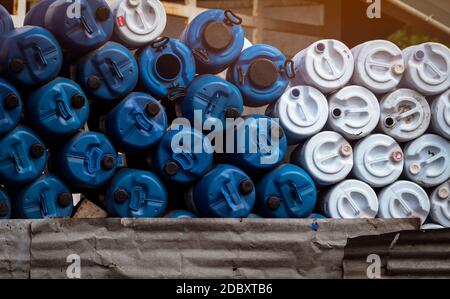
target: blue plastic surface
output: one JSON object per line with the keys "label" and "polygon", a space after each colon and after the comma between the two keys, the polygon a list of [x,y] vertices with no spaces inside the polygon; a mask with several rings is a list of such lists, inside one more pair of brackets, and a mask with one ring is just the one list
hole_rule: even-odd
{"label": "blue plastic surface", "polygon": [[156,175],[151,172],[131,169],[123,169],[117,173],[111,182],[108,186],[105,204],[110,216],[126,218],[153,218],[163,216],[166,210],[168,202],[167,192],[163,183]]}
{"label": "blue plastic surface", "polygon": [[247,218],[252,219],[262,219],[262,217],[256,214],[252,214],[254,213],[250,214],[249,214]]}
{"label": "blue plastic surface", "polygon": [[0,186],[0,220],[3,219],[10,219],[11,217],[11,202],[9,197],[5,190],[3,190]]}
{"label": "blue plastic surface", "polygon": [[89,96],[96,100],[103,101],[113,101],[122,99],[132,91],[137,85],[139,77],[139,72],[137,63],[132,53],[126,47],[114,42],[109,42],[100,48],[90,53],[81,59],[77,65],[77,80]]}
{"label": "blue plastic surface", "polygon": [[138,55],[138,61],[140,73],[140,80],[142,87],[158,98],[168,98],[174,100],[183,96],[186,89],[195,77],[196,71],[195,59],[191,51],[185,44],[178,40],[166,38],[158,39],[145,48],[140,51]]}
{"label": "blue plastic surface", "polygon": [[150,95],[136,92],[131,94],[126,98],[107,115],[105,122],[105,128],[108,136],[118,148],[128,153],[145,153],[151,150],[161,139],[167,130],[168,124],[168,119],[164,107]]}
{"label": "blue plastic surface", "polygon": [[20,120],[21,115],[23,107],[23,104],[19,93],[15,87],[12,84],[5,80],[0,78],[0,136],[9,132],[15,128]]}
{"label": "blue plastic surface", "polygon": [[0,138],[0,183],[8,186],[15,187],[28,183],[38,178],[43,172],[47,162],[48,155],[44,144],[38,136],[32,130],[20,125],[6,135]]}
{"label": "blue plastic surface", "polygon": [[326,219],[328,218],[320,214],[312,214],[307,218],[312,219]]}
{"label": "blue plastic surface", "polygon": [[252,181],[242,170],[230,165],[219,165],[204,176],[193,188],[192,198],[188,201],[188,205],[199,215],[203,217],[228,218],[246,218],[251,212],[255,203],[255,189]]}
{"label": "blue plastic surface", "polygon": [[267,105],[279,99],[288,86],[290,77],[295,76],[292,62],[285,57],[282,52],[272,46],[260,44],[251,47],[243,51],[239,58],[227,72],[227,80],[236,85],[241,91],[246,106],[255,107],[259,107]]}
{"label": "blue plastic surface", "polygon": [[[200,178],[211,168],[213,160],[212,147],[208,139],[201,133],[194,129],[183,128],[178,130],[169,130],[162,139],[158,147],[152,160],[153,167],[157,170],[158,174],[164,179],[172,183],[189,185]],[[199,149],[197,152],[196,147]]]}
{"label": "blue plastic surface", "polygon": [[12,18],[8,11],[1,5],[0,6],[0,35],[1,35],[14,29],[14,26]]}
{"label": "blue plastic surface", "polygon": [[311,177],[302,169],[292,164],[285,164],[272,171],[261,179],[256,186],[256,193],[257,201],[256,206],[261,215],[272,218],[306,218],[311,214],[316,204],[317,198],[317,189]]}
{"label": "blue plastic surface", "polygon": [[58,78],[30,94],[26,106],[26,118],[32,128],[42,136],[45,140],[56,141],[73,134],[82,129],[87,121],[89,113],[89,106],[88,99],[79,85],[71,80],[63,78]]}
{"label": "blue plastic surface", "polygon": [[197,216],[191,212],[190,211],[178,210],[174,210],[172,211],[171,211],[164,216],[164,218],[181,219],[190,219],[197,218]]}
{"label": "blue plastic surface", "polygon": [[241,116],[243,112],[243,100],[239,89],[232,84],[214,75],[201,75],[195,79],[188,89],[185,97],[181,104],[181,110],[183,117],[187,118],[193,124],[195,122],[202,125],[206,122],[211,128],[216,125],[221,125],[225,130],[227,118],[235,119]]}
{"label": "blue plastic surface", "polygon": [[19,219],[43,219],[54,218],[71,217],[73,210],[73,198],[69,189],[60,179],[53,175],[48,175],[40,178],[31,184],[23,188],[17,196],[15,200],[14,207],[16,215]]}
{"label": "blue plastic surface", "polygon": [[58,173],[65,182],[74,188],[85,189],[89,189],[100,188],[110,180],[114,175],[120,161],[115,149],[107,137],[102,134],[94,132],[84,132],[77,135],[70,140],[56,152],[56,159],[54,165]]}
{"label": "blue plastic surface", "polygon": [[37,26],[46,28],[45,27],[45,17],[48,7],[56,1],[54,0],[41,0],[41,1],[34,3],[33,6],[27,13],[24,20],[24,26]]}
{"label": "blue plastic surface", "polygon": [[237,59],[243,48],[244,44],[244,29],[240,26],[241,22],[239,18],[229,11],[217,10],[209,10],[199,15],[189,24],[182,34],[180,39],[192,50],[196,59],[197,71],[198,74],[218,74],[226,69]]}
{"label": "blue plastic surface", "polygon": [[61,69],[63,60],[61,48],[52,34],[44,28],[32,26],[26,26],[14,30],[4,34],[0,40],[0,72],[7,78],[17,83],[29,86],[35,86],[44,84],[54,79],[58,74]]}

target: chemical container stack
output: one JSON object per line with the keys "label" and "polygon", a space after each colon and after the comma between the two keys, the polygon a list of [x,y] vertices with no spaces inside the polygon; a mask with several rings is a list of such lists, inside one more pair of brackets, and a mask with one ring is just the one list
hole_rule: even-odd
{"label": "chemical container stack", "polygon": [[[450,227],[450,49],[440,43],[426,43],[402,50],[387,40],[368,41],[351,49],[338,40],[319,40],[300,52],[291,60],[273,46],[250,43],[245,37],[241,18],[230,10],[208,10],[195,17],[178,39],[162,36],[167,22],[164,6],[157,0],[94,0],[79,0],[80,9],[72,12],[66,0],[43,0],[30,10],[22,28],[14,28],[9,14],[0,5],[0,218],[36,219],[73,216],[77,206],[72,194],[81,193],[113,217],[222,218],[331,218],[346,219],[369,218],[419,218],[426,228]],[[265,108],[265,115],[245,114],[245,107]]]}

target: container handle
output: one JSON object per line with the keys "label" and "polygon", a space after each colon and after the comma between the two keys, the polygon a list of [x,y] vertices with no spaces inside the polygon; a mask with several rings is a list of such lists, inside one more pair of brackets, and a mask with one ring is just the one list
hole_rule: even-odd
{"label": "container handle", "polygon": [[224,22],[228,25],[232,26],[237,25],[241,25],[243,21],[243,19],[236,15],[233,11],[229,10],[226,10],[224,14],[225,14],[225,18]]}
{"label": "container handle", "polygon": [[157,39],[150,43],[150,47],[155,49],[159,52],[163,50],[167,46],[170,41],[170,38],[165,36],[163,37],[158,37]]}
{"label": "container handle", "polygon": [[293,61],[291,60],[286,60],[281,70],[281,73],[285,75],[288,79],[294,79],[296,75],[295,70],[295,65]]}
{"label": "container handle", "polygon": [[184,97],[186,93],[186,88],[185,88],[178,86],[171,86],[173,87],[169,87],[168,100],[172,102],[176,101],[179,99]]}
{"label": "container handle", "polygon": [[205,49],[197,48],[196,48],[192,50],[192,51],[195,57],[200,60],[200,61],[204,63],[208,63],[209,61],[209,57],[207,52]]}

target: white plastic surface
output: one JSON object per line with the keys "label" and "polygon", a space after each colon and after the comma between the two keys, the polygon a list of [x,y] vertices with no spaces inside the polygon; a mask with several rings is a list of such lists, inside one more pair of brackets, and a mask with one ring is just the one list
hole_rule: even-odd
{"label": "white plastic surface", "polygon": [[351,50],[355,60],[355,70],[351,81],[353,84],[363,86],[377,94],[383,94],[394,90],[399,84],[405,71],[405,68],[402,51],[396,45],[389,41],[383,40],[374,40],[359,45]]}
{"label": "white plastic surface", "polygon": [[[244,40],[244,45],[242,51],[246,50],[248,48],[252,47],[253,45],[246,37]],[[227,76],[228,68],[227,69],[220,73],[215,76],[217,76],[225,80],[226,80]]]}
{"label": "white plastic surface", "polygon": [[319,133],[325,126],[328,118],[328,102],[325,96],[318,90],[312,87],[303,86],[289,88],[270,110],[269,115],[274,118],[279,118],[281,127],[283,128],[290,144],[297,144],[303,140],[308,138],[315,134]]}
{"label": "white plastic surface", "polygon": [[431,107],[432,123],[432,127],[435,133],[436,133],[449,140],[450,140],[450,89],[444,93],[433,100]]}
{"label": "white plastic surface", "polygon": [[379,127],[383,133],[388,135],[400,142],[407,142],[417,138],[424,134],[430,125],[431,119],[431,109],[425,97],[415,91],[408,89],[399,89],[386,95],[380,103],[381,114]]}
{"label": "white plastic surface", "polygon": [[353,74],[354,68],[354,61],[353,56],[349,48],[340,41],[328,39],[319,41],[298,53],[293,59],[295,67],[296,77],[291,82],[291,86],[305,85],[312,86],[327,94],[338,90],[345,86],[350,80]]}
{"label": "white plastic surface", "polygon": [[341,134],[349,140],[357,140],[368,136],[378,125],[380,117],[380,107],[377,97],[369,90],[363,87],[357,86],[348,86],[329,97],[329,118],[328,125],[332,130]]}
{"label": "white plastic surface", "polygon": [[136,47],[144,46],[154,40],[162,34],[165,28],[167,21],[167,16],[163,4],[158,0],[120,0],[110,5],[114,6],[115,28],[115,32],[118,37],[128,45]]}
{"label": "white plastic surface", "polygon": [[423,43],[425,44],[410,47],[404,50],[403,53],[406,65],[406,70],[401,85],[402,86],[413,89],[427,96],[437,95],[447,90],[450,86],[450,49],[444,45],[437,43]]}
{"label": "white plastic surface", "polygon": [[439,185],[450,179],[450,142],[437,135],[427,134],[418,139],[409,143],[404,149],[405,157],[405,166],[404,173],[409,179],[424,187],[434,187]]}
{"label": "white plastic surface", "polygon": [[379,218],[389,219],[392,218],[420,218],[422,224],[425,222],[430,212],[430,201],[427,194],[423,188],[416,184],[408,181],[399,181],[382,190],[378,195],[380,207],[379,213],[378,214]]}
{"label": "white plastic surface", "polygon": [[429,223],[428,224],[424,224],[421,228],[421,230],[434,230],[442,229],[446,228],[442,226],[437,224]]}
{"label": "white plastic surface", "polygon": [[363,181],[376,188],[384,187],[393,183],[401,176],[404,166],[404,155],[401,147],[391,136],[379,134],[369,136],[357,143],[354,147],[354,164],[353,173],[356,178]]}
{"label": "white plastic surface", "polygon": [[347,180],[332,188],[324,197],[322,203],[322,208],[325,215],[330,218],[341,219],[375,218],[378,212],[379,205],[377,196],[375,192],[370,186],[363,182],[355,180]]}
{"label": "white plastic surface", "polygon": [[353,151],[351,146],[343,136],[335,132],[326,131],[315,135],[304,144],[300,151],[293,154],[293,162],[301,166],[313,177],[317,184],[324,186],[332,185],[342,181],[349,175],[353,167]]}
{"label": "white plastic surface", "polygon": [[450,181],[447,182],[436,188],[432,194],[430,199],[431,201],[431,215],[430,213],[431,218],[434,222],[439,224],[446,228],[450,228]]}

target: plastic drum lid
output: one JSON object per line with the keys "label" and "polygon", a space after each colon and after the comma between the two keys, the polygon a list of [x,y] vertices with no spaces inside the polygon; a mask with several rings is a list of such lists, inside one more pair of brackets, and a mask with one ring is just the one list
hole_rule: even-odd
{"label": "plastic drum lid", "polygon": [[432,127],[435,132],[445,138],[450,139],[450,90],[446,90],[448,91],[433,100],[431,108],[432,122]]}
{"label": "plastic drum lid", "polygon": [[445,227],[450,227],[450,181],[447,182],[440,186],[435,189],[430,198],[431,200],[431,212],[430,216],[433,221]]}
{"label": "plastic drum lid", "polygon": [[424,187],[433,187],[443,183],[450,178],[450,142],[437,135],[427,134],[414,141],[409,143],[405,148],[405,175],[411,180]]}
{"label": "plastic drum lid", "polygon": [[87,121],[89,113],[89,104],[86,96],[80,86],[73,81],[63,78],[58,78],[53,81],[33,92],[29,97],[27,104],[27,118],[33,128],[41,133],[45,139],[56,139],[60,137],[65,137],[74,133],[81,129]]}
{"label": "plastic drum lid", "polygon": [[354,163],[353,174],[359,179],[367,183],[373,187],[383,187],[393,183],[399,178],[403,171],[404,165],[404,155],[401,147],[394,139],[386,135],[378,134],[374,135],[371,135],[357,143],[354,147]]}
{"label": "plastic drum lid", "polygon": [[428,217],[430,210],[430,201],[427,194],[423,188],[416,184],[408,181],[399,181],[382,190],[378,195],[380,206],[379,212],[378,214],[379,218],[420,218],[422,225]]}
{"label": "plastic drum lid", "polygon": [[369,90],[363,87],[357,86],[347,86],[336,93],[329,98],[329,126],[335,131],[341,134],[348,139],[355,140],[363,138],[370,134],[378,125],[380,116],[380,108],[378,100],[374,94]]}
{"label": "plastic drum lid", "polygon": [[410,47],[404,50],[404,57],[406,64],[406,71],[403,79],[401,85],[409,88],[414,89],[427,96],[440,94],[450,87],[450,50],[444,45],[436,43],[423,43],[425,44]]}
{"label": "plastic drum lid", "polygon": [[126,218],[126,217],[139,218],[151,218],[163,216],[167,207],[168,201],[167,192],[163,184],[157,176],[151,172],[131,169],[125,169],[118,172],[108,187],[106,198],[106,205],[108,212],[111,216]]}
{"label": "plastic drum lid", "polygon": [[429,127],[431,120],[431,109],[425,97],[415,91],[408,89],[399,89],[387,95],[382,99],[380,104],[381,110],[380,124],[379,125],[381,131],[400,142],[407,142],[417,138],[424,134]]}
{"label": "plastic drum lid", "polygon": [[9,219],[11,216],[11,202],[9,197],[5,191],[0,186],[0,220],[3,219]]}
{"label": "plastic drum lid", "polygon": [[304,86],[297,86],[287,90],[275,105],[273,110],[270,114],[272,117],[279,118],[281,127],[284,129],[290,144],[294,144],[299,142],[316,134],[322,130],[326,124],[328,117],[328,102],[324,95],[318,90],[312,87]]}
{"label": "plastic drum lid", "polygon": [[363,182],[355,180],[346,180],[332,188],[325,196],[323,199],[323,209],[326,215],[331,218],[342,219],[350,219],[373,218],[377,215],[379,207],[378,199],[376,193],[370,186]]}
{"label": "plastic drum lid", "polygon": [[302,167],[313,177],[317,184],[324,186],[337,183],[345,179],[350,173],[353,167],[353,150],[351,146],[343,136],[337,133],[329,131],[325,131],[318,134],[313,137],[306,142],[301,149],[301,151],[294,154],[293,160]]}
{"label": "plastic drum lid", "polygon": [[19,123],[23,107],[22,101],[19,92],[15,89],[13,85],[6,81],[0,78],[0,135],[6,134],[8,132],[14,129],[18,123]]}
{"label": "plastic drum lid", "polygon": [[403,76],[405,69],[402,52],[396,45],[391,42],[383,40],[376,40],[361,44],[351,50],[355,60],[355,71],[352,78],[352,82],[356,85],[360,85],[365,87],[375,93],[380,94],[386,93],[391,91],[398,86]]}
{"label": "plastic drum lid", "polygon": [[17,196],[15,204],[19,217],[26,219],[37,219],[52,218],[69,217],[72,215],[73,207],[73,197],[68,187],[58,178],[52,175],[48,175],[41,178],[24,188]]}
{"label": "plastic drum lid", "polygon": [[1,35],[12,30],[14,30],[14,26],[12,18],[8,11],[1,5],[0,6],[0,35]]}
{"label": "plastic drum lid", "polygon": [[296,77],[291,80],[291,85],[309,85],[317,88],[325,93],[329,93],[338,90],[347,84],[350,80],[354,71],[354,58],[349,48],[340,41],[328,39],[319,41],[313,44],[309,47],[298,53],[294,58]]}
{"label": "plastic drum lid", "polygon": [[121,40],[132,47],[144,46],[155,39],[163,33],[166,25],[167,19],[164,7],[160,1],[154,0],[123,0],[118,5],[114,12],[115,18],[115,25],[114,32]]}

